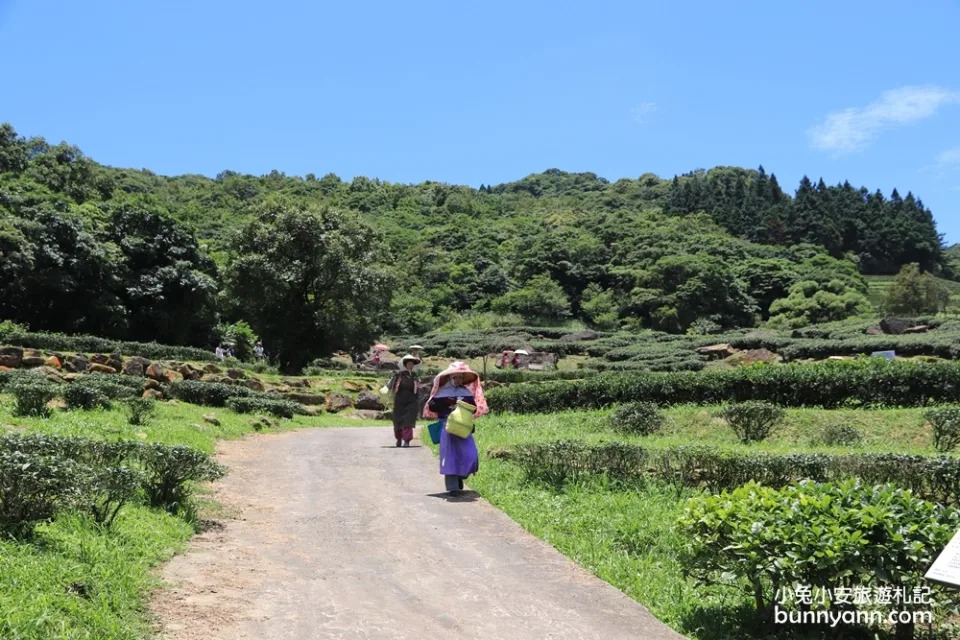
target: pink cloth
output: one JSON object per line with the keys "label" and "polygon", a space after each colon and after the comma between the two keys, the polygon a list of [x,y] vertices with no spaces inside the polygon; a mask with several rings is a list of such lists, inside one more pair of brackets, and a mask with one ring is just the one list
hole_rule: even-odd
{"label": "pink cloth", "polygon": [[479,417],[488,413],[489,409],[483,393],[482,385],[478,374],[474,372],[464,362],[454,362],[446,369],[435,377],[430,396],[424,409],[423,415],[427,418],[438,418],[437,414],[429,410],[429,404],[439,389],[452,375],[460,373],[467,374],[471,374],[475,379],[471,382],[466,383],[464,386],[471,391],[477,410],[473,413],[474,417]]}

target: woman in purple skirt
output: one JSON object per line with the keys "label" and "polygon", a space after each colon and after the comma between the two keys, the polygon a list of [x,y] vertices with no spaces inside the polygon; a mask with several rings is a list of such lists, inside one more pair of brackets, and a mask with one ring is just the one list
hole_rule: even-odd
{"label": "woman in purple skirt", "polygon": [[[444,422],[461,400],[475,407],[474,418],[485,414],[489,411],[478,375],[462,362],[454,362],[434,379],[431,395],[424,410],[425,417],[439,419]],[[465,438],[450,434],[443,428],[440,440],[440,473],[445,477],[445,488],[452,495],[458,495],[464,488],[464,479],[477,472],[479,463],[478,451],[472,433]]]}

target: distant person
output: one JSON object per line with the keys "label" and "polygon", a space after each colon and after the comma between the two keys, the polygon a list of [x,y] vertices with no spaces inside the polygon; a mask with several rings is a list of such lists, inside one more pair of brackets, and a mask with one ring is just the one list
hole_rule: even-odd
{"label": "distant person", "polygon": [[[455,362],[435,377],[430,397],[424,410],[424,417],[437,418],[445,423],[447,419],[457,406],[458,400],[475,407],[474,417],[482,416],[489,411],[483,392],[479,376],[463,362]],[[440,442],[440,472],[444,477],[446,491],[454,497],[464,489],[464,479],[477,472],[479,465],[479,456],[472,432],[464,438],[448,433],[445,428],[441,431]]]}
{"label": "distant person", "polygon": [[408,354],[401,359],[401,370],[393,376],[391,389],[395,394],[393,413],[394,435],[397,447],[408,447],[412,439],[419,409],[418,393],[419,389],[419,376],[414,370],[415,366],[420,364],[421,360],[415,356]]}
{"label": "distant person", "polygon": [[510,352],[506,350],[503,351],[500,363],[500,368],[504,369],[507,368],[510,363]]}
{"label": "distant person", "polygon": [[224,359],[225,355],[224,349],[221,345],[217,345],[217,346],[215,350],[215,355],[218,359],[222,361]]}
{"label": "distant person", "polygon": [[228,346],[225,352],[225,357],[228,358],[232,358],[234,357],[232,347]]}
{"label": "distant person", "polygon": [[375,368],[378,370],[380,369],[381,363],[382,358],[380,350],[375,350],[373,355],[371,361]]}
{"label": "distant person", "polygon": [[259,341],[255,344],[254,351],[255,358],[260,359],[264,359],[264,349],[262,344],[263,343]]}
{"label": "distant person", "polygon": [[518,369],[520,366],[520,358],[518,354],[514,353],[511,364],[513,368]]}

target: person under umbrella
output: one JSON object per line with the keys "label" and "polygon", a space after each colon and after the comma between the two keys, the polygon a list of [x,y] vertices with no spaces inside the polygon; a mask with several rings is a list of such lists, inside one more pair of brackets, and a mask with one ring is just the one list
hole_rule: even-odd
{"label": "person under umbrella", "polygon": [[393,414],[394,435],[397,447],[408,447],[412,438],[419,408],[418,396],[419,384],[419,376],[414,370],[415,366],[420,363],[420,359],[412,355],[408,354],[401,359],[401,369],[393,378],[391,382],[391,389],[395,394]]}
{"label": "person under umbrella", "polygon": [[[424,411],[424,417],[446,420],[461,400],[475,407],[474,418],[489,413],[479,375],[472,371],[464,362],[454,362],[434,379],[432,390]],[[479,465],[479,457],[475,441],[472,433],[462,438],[449,433],[443,428],[440,438],[440,472],[444,477],[446,490],[452,495],[458,495],[464,486],[464,479],[477,472]]]}

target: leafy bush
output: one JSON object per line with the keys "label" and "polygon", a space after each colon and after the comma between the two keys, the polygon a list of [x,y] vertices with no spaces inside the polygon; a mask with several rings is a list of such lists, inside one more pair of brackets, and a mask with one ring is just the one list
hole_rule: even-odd
{"label": "leafy bush", "polygon": [[21,416],[48,416],[49,410],[46,405],[57,395],[58,386],[39,376],[35,376],[31,378],[24,377],[8,385],[6,390],[14,395],[15,401],[14,414]]}
{"label": "leafy bush", "polygon": [[191,492],[189,481],[211,481],[221,478],[225,473],[225,468],[200,451],[184,446],[174,446],[159,444],[142,445],[138,453],[139,459],[143,463],[146,473],[144,488],[151,506],[165,509],[172,513],[180,513],[189,512]]}
{"label": "leafy bush", "polygon": [[148,343],[117,341],[89,335],[72,335],[44,332],[14,331],[2,335],[2,341],[7,344],[50,351],[92,353],[121,353],[128,356],[139,356],[153,360],[179,360],[212,361],[216,359],[215,354],[207,350],[192,347],[165,345],[152,342]]}
{"label": "leafy bush", "polygon": [[917,587],[930,585],[922,576],[960,524],[958,512],[915,497],[910,492],[887,485],[865,486],[854,480],[837,483],[819,484],[807,481],[780,489],[751,484],[717,495],[692,498],[678,521],[689,541],[685,563],[693,574],[707,583],[729,582],[730,577],[738,578],[754,599],[759,616],[768,613],[779,588],[798,584],[827,589],[869,583],[878,587]]}
{"label": "leafy bush", "polygon": [[590,409],[634,401],[650,401],[661,406],[679,404],[718,404],[731,401],[762,400],[786,407],[811,406],[834,408],[845,406],[920,406],[960,400],[960,365],[953,363],[890,362],[878,358],[852,362],[833,362],[816,365],[756,365],[725,371],[619,374],[603,374],[585,380],[548,382],[536,384],[517,384],[490,390],[486,397],[492,410],[522,413],[553,412],[565,409]]}
{"label": "leafy bush", "polygon": [[77,382],[66,386],[63,395],[69,409],[91,410],[98,408],[109,409],[111,405],[110,398],[106,396],[103,392],[96,388],[81,384]]}
{"label": "leafy bush", "polygon": [[933,444],[936,450],[944,453],[954,450],[960,442],[960,407],[941,407],[927,411],[925,417],[933,427]]}
{"label": "leafy bush", "polygon": [[91,470],[87,479],[87,486],[81,501],[93,517],[96,523],[107,527],[111,526],[123,505],[133,498],[139,490],[143,481],[143,475],[139,470],[123,467],[109,467],[100,469]]}
{"label": "leafy bush", "polygon": [[659,431],[663,424],[664,420],[663,414],[655,404],[646,402],[634,402],[621,405],[609,416],[609,421],[612,427],[619,431],[640,435],[650,435]]}
{"label": "leafy bush", "polygon": [[764,401],[746,401],[740,403],[730,404],[721,409],[718,415],[729,424],[742,443],[758,442],[767,438],[778,424],[783,420],[785,413],[781,407]]}
{"label": "leafy bush", "polygon": [[137,426],[146,424],[156,411],[156,403],[152,398],[136,397],[127,399],[124,404],[128,417],[128,424]]}
{"label": "leafy bush", "polygon": [[226,405],[231,409],[239,413],[268,413],[277,417],[286,418],[292,418],[300,409],[298,403],[289,400],[277,399],[272,399],[260,397],[237,397],[228,399]]}
{"label": "leafy bush", "polygon": [[857,428],[849,425],[837,424],[832,424],[825,426],[821,435],[821,440],[824,444],[832,446],[853,446],[857,445],[862,441],[863,435]]}
{"label": "leafy bush", "polygon": [[226,406],[227,401],[232,398],[257,396],[258,392],[240,386],[221,383],[186,380],[170,384],[170,389],[174,397],[192,404],[220,407]]}
{"label": "leafy bush", "polygon": [[0,449],[0,529],[12,535],[20,537],[30,536],[36,523],[51,519],[58,509],[76,505],[82,496],[82,483],[80,479],[86,475],[87,469],[73,460],[33,454],[7,449]]}
{"label": "leafy bush", "polygon": [[144,380],[137,377],[95,373],[85,375],[70,385],[78,386],[94,390],[111,400],[118,400],[138,396],[144,387]]}
{"label": "leafy bush", "polygon": [[253,359],[253,350],[255,345],[260,338],[246,321],[241,320],[231,324],[222,324],[217,327],[217,331],[220,335],[220,341],[232,348],[233,353],[238,360],[243,361],[248,361]]}

